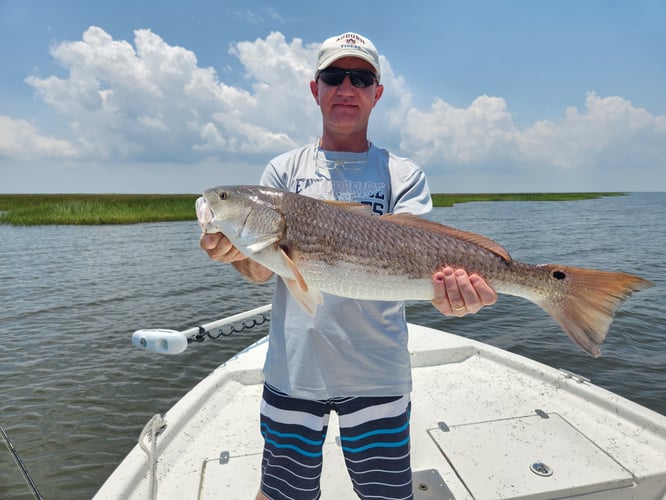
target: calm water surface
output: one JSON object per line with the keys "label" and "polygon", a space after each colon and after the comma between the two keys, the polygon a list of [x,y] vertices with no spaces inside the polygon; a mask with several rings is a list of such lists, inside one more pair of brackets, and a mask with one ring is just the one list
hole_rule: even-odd
{"label": "calm water surface", "polygon": [[[123,226],[0,228],[0,421],[44,496],[49,499],[89,499],[133,445],[147,420],[155,413],[164,412],[217,365],[265,333],[263,327],[245,334],[192,346],[184,353],[173,357],[146,353],[131,347],[130,333],[138,328],[161,327],[183,329],[270,302],[272,285],[246,285],[230,267],[211,262],[198,247],[199,229],[195,222]],[[570,202],[497,202],[472,203],[434,210],[433,219],[486,235],[505,245],[515,259],[535,263],[551,262],[636,273],[654,281],[658,286],[635,295],[619,310],[600,359],[592,359],[575,346],[539,308],[522,299],[502,296],[498,304],[464,320],[443,318],[427,303],[409,303],[408,320],[465,335],[586,376],[595,383],[666,415],[666,244],[666,193],[643,193],[597,200]],[[0,445],[0,499],[32,498],[8,452]]]}

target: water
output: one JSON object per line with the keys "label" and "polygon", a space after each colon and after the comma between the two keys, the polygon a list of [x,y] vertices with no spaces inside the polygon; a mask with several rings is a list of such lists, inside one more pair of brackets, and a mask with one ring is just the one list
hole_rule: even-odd
{"label": "water", "polygon": [[[262,335],[266,329],[192,346],[180,356],[162,356],[139,351],[131,346],[130,333],[139,328],[161,327],[183,329],[270,302],[272,285],[246,285],[230,267],[211,262],[198,247],[198,226],[193,222],[123,226],[18,228],[0,225],[0,420],[45,498],[89,499],[135,443],[144,424],[153,414],[167,410],[214,367]],[[666,415],[666,264],[664,260],[666,193],[643,193],[622,197],[572,202],[497,202],[471,203],[434,211],[433,218],[447,224],[484,234],[503,244],[516,260],[536,263],[552,262],[636,273],[655,281],[657,287],[639,293],[620,309],[599,359],[590,358],[569,340],[539,308],[521,299],[502,296],[498,304],[471,317],[455,319],[441,317],[428,303],[409,303],[408,320],[465,335],[586,376],[600,385]],[[0,445],[0,499],[32,499],[12,458]]]}

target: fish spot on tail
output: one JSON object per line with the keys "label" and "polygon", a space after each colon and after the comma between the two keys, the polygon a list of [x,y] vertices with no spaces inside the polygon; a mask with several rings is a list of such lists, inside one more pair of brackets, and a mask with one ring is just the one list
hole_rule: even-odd
{"label": "fish spot on tail", "polygon": [[559,280],[563,280],[567,277],[566,273],[560,270],[555,270],[552,272],[552,276],[556,279]]}

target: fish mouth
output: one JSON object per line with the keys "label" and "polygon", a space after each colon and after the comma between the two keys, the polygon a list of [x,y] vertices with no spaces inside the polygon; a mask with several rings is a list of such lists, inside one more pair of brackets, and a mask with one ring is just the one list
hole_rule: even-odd
{"label": "fish mouth", "polygon": [[[196,209],[197,219],[200,226],[204,232],[219,232],[213,226],[214,213],[212,209],[208,203],[207,198],[203,197],[199,197],[196,201]],[[204,196],[205,196],[209,193],[205,193]]]}

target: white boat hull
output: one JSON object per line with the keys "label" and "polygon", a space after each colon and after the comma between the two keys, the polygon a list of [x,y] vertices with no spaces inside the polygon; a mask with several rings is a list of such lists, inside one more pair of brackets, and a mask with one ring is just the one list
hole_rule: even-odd
{"label": "white boat hull", "polygon": [[[507,498],[666,499],[666,417],[627,400],[572,375],[488,345],[432,329],[409,324],[414,384],[412,396],[411,442],[415,498],[498,499]],[[263,384],[262,369],[267,343],[264,338],[215,370],[163,416],[167,427],[155,440],[157,499],[253,499],[259,486],[262,440],[259,430],[259,403]],[[151,498],[151,458],[137,445],[98,491],[95,500]],[[337,441],[337,420],[332,416],[324,449],[324,468],[322,476],[322,499],[355,499]]]}

